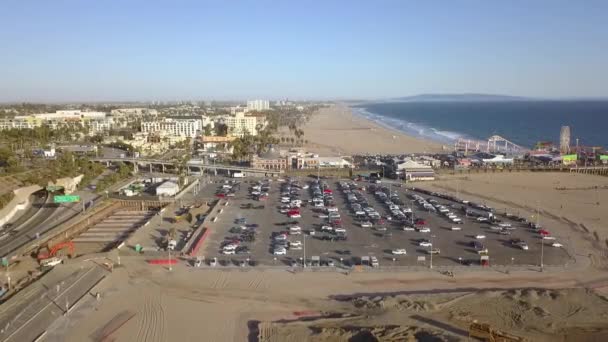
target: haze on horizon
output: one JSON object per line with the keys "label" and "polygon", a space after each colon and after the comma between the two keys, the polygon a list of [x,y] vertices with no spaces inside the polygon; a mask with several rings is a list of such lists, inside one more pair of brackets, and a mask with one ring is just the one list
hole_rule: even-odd
{"label": "haze on horizon", "polygon": [[608,97],[608,26],[605,22],[608,5],[607,1],[537,1],[524,3],[475,1],[449,2],[433,1],[415,2],[395,1],[317,1],[305,2],[248,1],[223,3],[196,1],[162,2],[112,0],[100,2],[64,1],[42,2],[8,2],[3,5],[4,18],[0,38],[3,48],[0,58],[0,102],[21,101],[53,102],[68,101],[133,101],[195,99],[219,100],[256,98],[325,99],[364,99],[397,97],[426,93],[485,93],[535,97]]}

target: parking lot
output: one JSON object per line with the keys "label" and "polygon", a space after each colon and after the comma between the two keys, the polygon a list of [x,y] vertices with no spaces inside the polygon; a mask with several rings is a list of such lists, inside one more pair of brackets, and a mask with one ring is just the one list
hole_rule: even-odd
{"label": "parking lot", "polygon": [[[209,217],[217,217],[216,222],[208,221],[212,231],[199,255],[207,261],[217,258],[218,264],[255,265],[301,265],[303,259],[310,265],[343,265],[348,266],[373,263],[380,266],[430,266],[431,260],[433,265],[444,266],[463,264],[480,265],[482,256],[486,257],[490,265],[540,265],[542,252],[544,265],[563,265],[569,258],[564,248],[551,246],[559,240],[543,239],[538,229],[531,228],[528,223],[497,217],[495,222],[478,222],[478,216],[488,212],[461,202],[396,186],[390,188],[392,205],[407,213],[399,218],[378,195],[379,191],[388,194],[389,189],[381,184],[348,181],[348,188],[345,193],[337,179],[323,179],[317,184],[312,177],[280,181],[276,179],[262,184],[256,179],[241,180],[239,185],[223,194],[224,198]],[[365,216],[356,217],[354,209],[347,199],[349,191],[366,209]],[[457,224],[434,208],[443,205],[463,223]],[[217,191],[232,184],[211,183],[205,191]],[[427,205],[433,199],[434,210],[417,203],[413,195],[422,197]],[[362,227],[361,223],[370,221],[372,227]],[[328,207],[337,208],[338,218],[335,211],[327,211]],[[500,224],[509,229],[498,229]],[[430,255],[432,249],[438,254]],[[461,230],[451,230],[456,226]]]}

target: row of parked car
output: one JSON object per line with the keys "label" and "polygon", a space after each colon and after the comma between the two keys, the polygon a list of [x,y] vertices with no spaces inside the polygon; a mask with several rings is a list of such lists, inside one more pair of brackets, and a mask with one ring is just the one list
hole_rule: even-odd
{"label": "row of parked car", "polygon": [[250,250],[247,244],[255,241],[257,232],[258,224],[247,224],[247,220],[244,218],[238,218],[233,222],[237,225],[231,228],[228,232],[235,235],[226,236],[220,245],[220,253],[226,255],[245,254],[249,254]]}
{"label": "row of parked car", "polygon": [[251,198],[255,200],[262,201],[267,199],[269,195],[270,189],[271,189],[269,180],[263,179],[265,180],[260,180],[255,183],[253,183],[249,190]]}
{"label": "row of parked car", "polygon": [[[300,208],[305,204],[300,198],[301,190],[308,187],[300,184],[298,180],[290,178],[282,179],[282,182],[280,192],[280,201],[281,205],[279,208],[280,213],[285,214],[292,219],[297,219],[301,218],[301,213]],[[297,221],[293,221],[288,229],[288,230],[279,231],[272,234],[270,244],[272,255],[286,255],[288,250],[302,250],[302,242],[293,238],[293,237],[302,235],[302,229],[297,225]]]}

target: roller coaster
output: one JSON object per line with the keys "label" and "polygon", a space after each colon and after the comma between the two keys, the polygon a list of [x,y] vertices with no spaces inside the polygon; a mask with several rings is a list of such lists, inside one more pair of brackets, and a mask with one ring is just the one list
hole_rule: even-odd
{"label": "roller coaster", "polygon": [[487,141],[466,139],[459,138],[454,144],[454,151],[464,151],[465,153],[472,152],[478,152],[510,154],[520,154],[529,152],[529,149],[520,146],[498,135],[490,136]]}

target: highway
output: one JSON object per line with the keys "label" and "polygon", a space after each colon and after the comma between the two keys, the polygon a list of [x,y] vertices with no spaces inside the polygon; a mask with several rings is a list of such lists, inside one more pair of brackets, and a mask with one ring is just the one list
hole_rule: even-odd
{"label": "highway", "polygon": [[81,265],[77,268],[64,266],[60,269],[56,269],[43,278],[12,298],[10,304],[0,308],[0,324],[3,328],[0,332],[0,341],[34,341],[58,318],[66,312],[66,308],[71,308],[82,297],[88,295],[89,290],[102,280],[108,272],[103,268],[94,264]]}
{"label": "highway", "polygon": [[[57,204],[53,203],[53,197],[44,195],[41,199],[37,195],[31,207],[21,216],[15,221],[9,233],[5,235],[0,235],[0,256],[12,256],[11,253],[15,251],[25,244],[35,240],[37,232],[41,236],[46,232],[69,220],[82,212],[82,203],[75,203]],[[93,206],[102,198],[87,191],[79,191],[74,195],[80,195],[82,200],[88,202],[93,200]],[[86,208],[90,208],[89,203]]]}

